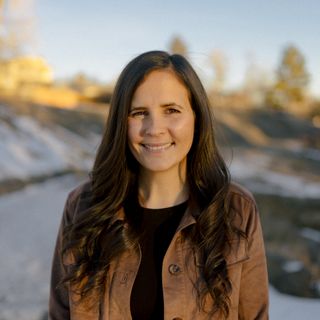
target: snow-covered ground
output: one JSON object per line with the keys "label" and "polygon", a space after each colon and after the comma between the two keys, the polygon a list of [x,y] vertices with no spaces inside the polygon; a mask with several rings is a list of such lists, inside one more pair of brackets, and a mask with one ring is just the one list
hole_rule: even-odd
{"label": "snow-covered ground", "polygon": [[51,127],[45,126],[35,119],[29,116],[23,115],[17,116],[11,109],[0,105],[0,180],[17,179],[28,180],[29,177],[34,177],[63,171],[71,169],[86,170],[92,165],[92,156],[95,151],[100,137],[93,133],[85,137],[76,134],[59,125],[58,123]]}
{"label": "snow-covered ground", "polygon": [[[260,152],[256,150],[252,150],[240,151],[238,154],[236,149],[235,152],[235,157],[229,162],[230,170],[232,177],[243,184],[253,192],[255,193],[274,194],[299,198],[313,198],[318,199],[320,194],[320,177],[313,175],[308,168],[291,173],[275,170],[274,165],[275,159],[269,154]],[[320,163],[320,150],[313,150],[314,160],[319,161]]]}
{"label": "snow-covered ground", "polygon": [[[39,320],[47,309],[51,258],[57,231],[61,216],[65,199],[69,190],[80,182],[75,176],[70,175],[53,179],[40,184],[30,186],[20,191],[0,197],[0,254],[1,258],[0,269],[0,320]],[[320,312],[320,300],[303,299],[280,294],[270,287],[271,304],[270,309],[270,319],[279,320],[287,319],[294,320],[311,320],[318,319]]]}

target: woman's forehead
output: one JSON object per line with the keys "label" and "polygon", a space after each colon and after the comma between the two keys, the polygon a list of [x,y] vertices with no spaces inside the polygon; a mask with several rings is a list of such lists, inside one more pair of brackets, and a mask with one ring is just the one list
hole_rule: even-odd
{"label": "woman's forehead", "polygon": [[173,71],[169,69],[155,70],[149,73],[140,84],[139,84],[134,92],[132,99],[132,104],[146,100],[151,99],[164,99],[163,103],[174,102],[174,99],[185,100],[186,98],[189,102],[189,91],[185,84],[181,81]]}

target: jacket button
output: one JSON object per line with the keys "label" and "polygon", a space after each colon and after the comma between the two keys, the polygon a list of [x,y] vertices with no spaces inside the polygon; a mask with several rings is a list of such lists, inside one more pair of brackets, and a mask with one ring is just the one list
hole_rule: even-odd
{"label": "jacket button", "polygon": [[[168,269],[170,274],[175,275],[176,275],[181,272],[181,268],[177,265],[175,264],[171,264]],[[180,318],[175,318],[178,319]]]}

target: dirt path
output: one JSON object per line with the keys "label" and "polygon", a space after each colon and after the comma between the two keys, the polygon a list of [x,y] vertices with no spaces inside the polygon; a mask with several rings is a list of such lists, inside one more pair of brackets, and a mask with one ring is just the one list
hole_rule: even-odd
{"label": "dirt path", "polygon": [[43,314],[47,309],[50,270],[52,253],[65,199],[68,191],[79,182],[73,175],[52,179],[40,184],[32,185],[20,191],[0,197],[0,254],[1,258],[0,273],[0,320],[14,319],[25,320],[37,320],[42,318]]}

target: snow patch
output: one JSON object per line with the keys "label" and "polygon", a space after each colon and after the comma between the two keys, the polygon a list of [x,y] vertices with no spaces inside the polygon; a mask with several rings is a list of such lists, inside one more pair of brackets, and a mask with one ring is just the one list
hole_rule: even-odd
{"label": "snow patch", "polygon": [[283,270],[289,273],[293,273],[301,271],[303,268],[304,267],[302,262],[300,261],[294,260],[296,261],[289,261],[284,263],[282,267]]}
{"label": "snow patch", "polygon": [[314,229],[308,228],[303,228],[300,232],[301,235],[305,238],[311,240],[315,242],[320,243],[320,231]]}
{"label": "snow patch", "polygon": [[292,196],[300,198],[319,198],[320,192],[320,183],[309,181],[302,176],[295,176],[273,171],[270,169],[271,157],[265,155],[253,154],[252,155],[240,156],[242,155],[237,156],[232,162],[230,166],[230,172],[234,179],[237,180],[245,185],[252,191],[267,194],[276,194],[284,196]]}
{"label": "snow patch", "polygon": [[0,180],[13,179],[27,179],[32,176],[49,175],[56,172],[70,169],[89,170],[92,166],[94,153],[99,141],[100,137],[93,133],[85,137],[76,134],[58,125],[58,124],[53,127],[46,127],[30,117],[26,116],[17,116],[5,108],[0,106],[1,125],[0,130]]}
{"label": "snow patch", "polygon": [[320,299],[315,299],[301,298],[285,295],[278,292],[272,287],[270,287],[270,319],[275,320],[281,320],[285,319],[296,320],[313,320],[318,319],[320,312]]}

